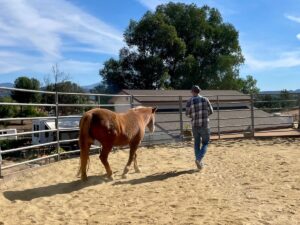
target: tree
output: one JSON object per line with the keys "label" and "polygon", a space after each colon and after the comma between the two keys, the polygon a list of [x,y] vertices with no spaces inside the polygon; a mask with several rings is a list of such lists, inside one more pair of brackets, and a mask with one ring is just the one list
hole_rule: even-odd
{"label": "tree", "polygon": [[261,95],[256,96],[255,107],[260,108],[262,108],[264,111],[271,112],[277,111],[277,107],[278,109],[280,106],[280,102],[277,101],[279,100],[278,96],[269,94],[261,94]]}
{"label": "tree", "polygon": [[[30,103],[28,102],[35,103],[39,103],[41,99],[41,94],[39,93],[26,92],[18,91],[12,91],[11,96],[14,101],[21,103]],[[15,79],[14,86],[16,88],[34,90],[40,90],[40,83],[37,79],[33,78],[29,78],[25,76]]]}
{"label": "tree", "polygon": [[[1,105],[0,108],[0,118],[11,118],[15,116],[18,112],[18,107],[14,106],[5,105]],[[0,102],[15,102],[11,99],[12,98],[7,96],[5,97],[0,97]],[[5,125],[8,123],[6,122],[2,122],[4,123],[0,123]]]}
{"label": "tree", "polygon": [[[45,89],[48,91],[66,92],[79,93],[84,93],[84,90],[79,86],[75,83],[73,83],[69,81],[64,81],[66,82],[62,82],[55,84],[51,84],[47,85]],[[58,102],[61,104],[80,104],[88,102],[88,98],[86,96],[76,95],[68,95],[60,94],[58,97]],[[74,107],[65,107],[61,106],[59,109],[59,113],[64,114],[69,114],[80,113],[85,110],[81,107],[82,108]],[[53,95],[44,94],[43,96],[43,100],[41,100],[45,103],[55,103],[55,96]],[[47,108],[49,112],[52,109],[48,108]]]}
{"label": "tree", "polygon": [[104,63],[104,67],[100,72],[105,85],[112,91],[117,91],[124,88],[147,89],[167,88],[182,89],[188,89],[193,84],[200,84],[203,89],[242,89],[241,85],[244,84],[239,76],[239,67],[244,61],[238,39],[238,33],[234,27],[228,23],[224,23],[220,13],[217,9],[206,6],[199,8],[195,4],[169,3],[157,7],[155,12],[146,12],[139,22],[131,20],[128,27],[124,33],[124,36],[127,46],[121,49],[119,55],[119,59],[110,59]]}
{"label": "tree", "polygon": [[280,92],[280,100],[282,101],[281,103],[281,107],[284,108],[288,108],[292,106],[293,104],[294,103],[290,101],[293,99],[293,98],[291,94],[288,90],[284,89]]}
{"label": "tree", "polygon": [[[67,81],[70,80],[70,75],[64,72],[59,69],[59,65],[57,63],[53,65],[52,65],[51,69],[51,73],[44,77],[44,82],[45,86],[51,85],[52,83],[56,84],[58,83],[62,83]],[[54,81],[51,80],[55,79],[54,80]]]}
{"label": "tree", "polygon": [[[11,94],[12,99],[20,103],[39,103],[41,100],[41,94],[39,93],[28,92],[20,91],[12,91]],[[33,78],[29,78],[25,76],[24,76],[17,78],[14,83],[14,87],[16,88],[23,89],[36,90],[40,90],[40,83],[37,79]],[[22,117],[25,116],[31,116],[33,112],[34,115],[36,111],[32,106],[21,106],[18,115]],[[21,120],[21,124],[23,125],[23,120]]]}
{"label": "tree", "polygon": [[258,94],[260,90],[259,89],[256,85],[257,85],[257,80],[252,77],[254,76],[248,75],[247,74],[246,79],[241,79],[241,91],[246,94]]}

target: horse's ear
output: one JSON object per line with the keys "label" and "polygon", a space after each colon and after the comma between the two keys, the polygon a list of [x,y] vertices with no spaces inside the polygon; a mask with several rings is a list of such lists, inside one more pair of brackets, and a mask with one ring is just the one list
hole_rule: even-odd
{"label": "horse's ear", "polygon": [[152,109],[152,113],[155,113],[157,111],[157,107],[153,107]]}

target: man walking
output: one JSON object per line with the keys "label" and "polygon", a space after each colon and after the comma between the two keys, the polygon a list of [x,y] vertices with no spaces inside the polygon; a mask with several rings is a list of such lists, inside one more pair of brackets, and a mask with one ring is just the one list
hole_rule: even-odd
{"label": "man walking", "polygon": [[[213,112],[213,108],[210,103],[208,99],[200,95],[199,94],[201,90],[196,84],[192,88],[191,92],[193,96],[188,101],[186,105],[186,115],[192,119],[192,130],[194,138],[195,163],[198,169],[202,169],[204,165],[202,161],[206,153],[210,138],[209,117]],[[202,141],[202,145],[200,149],[200,147]]]}

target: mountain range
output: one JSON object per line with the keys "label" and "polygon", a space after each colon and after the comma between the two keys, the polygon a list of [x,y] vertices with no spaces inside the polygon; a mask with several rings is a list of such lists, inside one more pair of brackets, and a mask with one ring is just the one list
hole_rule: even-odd
{"label": "mountain range", "polygon": [[[282,92],[280,91],[261,91],[260,94],[279,94]],[[300,89],[295,89],[297,90],[288,90],[289,93],[298,94],[300,94]]]}

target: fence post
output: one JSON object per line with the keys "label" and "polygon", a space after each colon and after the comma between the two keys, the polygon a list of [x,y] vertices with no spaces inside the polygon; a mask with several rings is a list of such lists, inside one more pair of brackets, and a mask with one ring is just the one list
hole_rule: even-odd
{"label": "fence post", "polygon": [[101,96],[97,96],[98,100],[99,107],[100,109],[101,101]]}
{"label": "fence post", "polygon": [[218,139],[220,139],[220,113],[219,110],[220,112],[219,107],[219,97],[217,94],[217,119],[218,133]]}
{"label": "fence post", "polygon": [[56,109],[56,113],[55,126],[57,130],[56,131],[56,140],[57,138],[56,149],[57,149],[58,157],[57,159],[60,160],[60,148],[59,139],[60,141],[59,134],[59,122],[58,124],[59,120],[58,122],[59,118],[59,110],[58,106],[59,108],[58,101],[58,93],[56,90],[55,99]]}
{"label": "fence post", "polygon": [[251,95],[251,133],[253,134],[251,134],[253,138],[255,135],[255,128],[254,121],[255,123],[254,118],[254,97],[252,92]]}
{"label": "fence post", "polygon": [[131,108],[134,108],[133,99],[133,95],[130,95],[130,104]]}
{"label": "fence post", "polygon": [[0,180],[2,177],[2,170],[1,172],[2,168],[2,154],[1,145],[0,147]]}
{"label": "fence post", "polygon": [[298,109],[299,107],[298,112],[298,129],[300,129],[300,94],[298,94]]}
{"label": "fence post", "polygon": [[180,136],[183,140],[183,121],[182,110],[183,112],[182,105],[182,96],[179,96],[179,113],[180,119],[179,117],[180,121]]}

